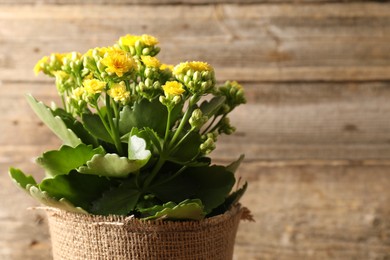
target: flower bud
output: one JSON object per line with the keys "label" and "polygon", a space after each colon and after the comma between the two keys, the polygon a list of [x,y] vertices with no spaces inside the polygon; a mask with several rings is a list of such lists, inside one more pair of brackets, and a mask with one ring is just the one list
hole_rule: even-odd
{"label": "flower bud", "polygon": [[181,101],[181,96],[174,96],[172,100],[172,102],[176,105],[180,103]]}
{"label": "flower bud", "polygon": [[136,51],[134,47],[133,46],[129,46],[129,51],[132,56],[136,55]]}
{"label": "flower bud", "polygon": [[216,147],[214,140],[212,138],[208,138],[205,142],[200,145],[200,149],[203,154],[208,154],[212,152]]}
{"label": "flower bud", "polygon": [[101,77],[104,78],[108,78],[109,76],[109,74],[105,72],[103,72],[102,74],[101,72]]}
{"label": "flower bud", "polygon": [[142,51],[142,55],[149,55],[150,53],[150,49],[148,48],[144,48]]}
{"label": "flower bud", "polygon": [[160,97],[159,95],[159,99],[160,103],[161,103],[165,105],[166,101],[166,97],[161,95]]}
{"label": "flower bud", "polygon": [[152,80],[148,78],[145,80],[145,84],[147,88],[151,88],[153,84]]}
{"label": "flower bud", "polygon": [[152,74],[152,70],[150,68],[146,68],[144,72],[145,77],[149,78]]}
{"label": "flower bud", "polygon": [[160,82],[156,81],[153,83],[153,88],[156,89],[160,89],[161,87],[161,86]]}
{"label": "flower bud", "polygon": [[208,118],[207,116],[203,116],[203,115],[202,111],[198,108],[193,111],[191,116],[189,120],[189,122],[192,128],[194,129],[198,129],[200,128],[207,122]]}
{"label": "flower bud", "polygon": [[235,127],[231,126],[230,121],[228,117],[225,117],[220,123],[220,125],[218,131],[221,134],[225,134],[229,135],[235,132]]}
{"label": "flower bud", "polygon": [[105,71],[105,67],[102,63],[100,59],[96,64],[98,69],[100,72],[104,72]]}
{"label": "flower bud", "polygon": [[183,79],[184,79],[184,83],[187,85],[188,85],[191,79],[188,75],[185,75]]}
{"label": "flower bud", "polygon": [[193,76],[193,80],[196,81],[202,80],[201,79],[201,75],[199,71],[195,71],[197,72],[194,72]]}

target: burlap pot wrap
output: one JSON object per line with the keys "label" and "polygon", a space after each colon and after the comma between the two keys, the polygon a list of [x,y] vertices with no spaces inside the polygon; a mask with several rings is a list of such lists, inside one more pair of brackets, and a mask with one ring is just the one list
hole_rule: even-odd
{"label": "burlap pot wrap", "polygon": [[101,216],[77,214],[47,207],[46,211],[48,216],[54,260],[60,260],[127,259],[148,260],[159,259],[179,260],[200,259],[223,260],[232,259],[235,237],[240,219],[245,209],[237,205],[224,214],[200,221],[145,221],[123,216]]}

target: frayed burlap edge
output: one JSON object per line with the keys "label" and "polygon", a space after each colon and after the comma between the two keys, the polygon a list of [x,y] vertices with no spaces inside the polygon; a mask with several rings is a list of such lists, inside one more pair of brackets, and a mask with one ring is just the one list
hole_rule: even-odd
{"label": "frayed burlap edge", "polygon": [[131,217],[117,216],[113,215],[109,216],[90,215],[67,212],[55,208],[45,207],[48,216],[54,260],[95,260],[118,259],[153,260],[176,259],[181,260],[202,259],[223,260],[232,259],[236,233],[240,219],[249,220],[253,219],[248,209],[237,204],[224,214],[198,221],[166,221],[162,220],[150,221],[144,221]]}

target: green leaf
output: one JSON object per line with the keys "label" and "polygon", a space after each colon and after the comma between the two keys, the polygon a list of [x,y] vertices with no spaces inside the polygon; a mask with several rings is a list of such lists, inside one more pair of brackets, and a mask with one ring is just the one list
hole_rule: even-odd
{"label": "green leaf", "polygon": [[64,110],[59,108],[57,108],[57,109],[53,111],[53,114],[57,116],[62,117],[61,118],[69,129],[70,129],[81,139],[83,143],[93,145],[94,147],[98,147],[99,145],[97,139],[86,130],[81,122],[80,122],[71,115]]}
{"label": "green leaf", "polygon": [[88,132],[97,138],[109,143],[114,143],[114,142],[110,134],[105,127],[101,119],[98,115],[94,114],[83,114],[82,116],[82,120],[86,129],[88,130]]}
{"label": "green leaf", "polygon": [[59,116],[55,116],[50,108],[49,108],[41,102],[38,102],[35,98],[30,95],[27,95],[27,100],[33,110],[42,121],[63,141],[65,145],[68,145],[74,147],[82,142],[74,132],[70,130]]}
{"label": "green leaf", "polygon": [[41,203],[48,206],[58,208],[72,212],[79,213],[88,213],[80,207],[73,207],[75,206],[64,198],[59,199],[59,200],[52,197],[46,191],[42,191],[37,187],[37,183],[31,175],[26,176],[20,169],[10,168],[10,175],[13,181],[30,195]]}
{"label": "green leaf", "polygon": [[146,164],[150,158],[152,153],[148,150],[146,150],[146,144],[145,140],[134,135],[129,138],[128,147],[128,159],[132,160],[138,164],[140,168]]}
{"label": "green leaf", "polygon": [[186,199],[200,199],[202,202],[207,213],[212,212],[210,211],[223,203],[230,192],[235,182],[234,174],[222,166],[214,166],[198,167],[188,168],[177,177],[167,182],[158,184],[149,188],[151,192],[155,194],[160,200],[167,201],[172,201],[178,203]]}
{"label": "green leaf", "polygon": [[41,191],[38,187],[34,186],[29,186],[28,189],[31,196],[41,203],[47,206],[56,208],[75,213],[88,214],[88,212],[84,210],[84,209],[80,207],[76,207],[70,202],[64,198],[62,198],[58,200],[52,197],[45,191]]}
{"label": "green leaf", "polygon": [[230,208],[233,205],[239,202],[239,201],[246,191],[248,186],[248,184],[246,181],[245,183],[241,188],[237,190],[232,193],[226,198],[225,203],[224,203],[226,208]]}
{"label": "green leaf", "polygon": [[54,176],[64,174],[68,174],[72,170],[77,168],[83,165],[88,161],[96,154],[104,154],[105,150],[101,147],[94,149],[90,146],[83,144],[81,144],[76,147],[63,146],[58,150],[49,151],[44,153],[41,157],[37,158],[37,163],[41,165],[46,171],[49,176]]}
{"label": "green leaf", "polygon": [[158,153],[161,153],[161,145],[160,138],[156,132],[152,129],[149,128],[145,128],[144,130],[139,130],[139,129],[135,127],[134,126],[130,132],[122,136],[121,139],[122,142],[128,143],[130,135],[131,136],[137,136],[145,140],[146,144],[146,146],[149,150],[153,151],[157,150]]}
{"label": "green leaf", "polygon": [[[131,131],[133,127],[140,129],[146,128],[150,128],[154,130],[160,136],[164,136],[166,126],[167,122],[168,113],[166,107],[160,103],[158,99],[155,99],[151,102],[145,99],[140,102],[134,104],[133,108],[129,106],[125,106],[120,113],[119,128],[121,135],[125,135]],[[176,106],[171,113],[171,125],[175,124],[175,121],[181,112],[181,105]]]}
{"label": "green leaf", "polygon": [[243,155],[242,153],[239,158],[226,167],[226,169],[232,172],[233,173],[235,173],[241,163],[245,157],[244,153]]}
{"label": "green leaf", "polygon": [[248,183],[247,185],[247,181],[241,188],[237,190],[232,193],[226,198],[224,203],[213,210],[211,214],[208,215],[208,217],[214,216],[217,215],[222,214],[231,208],[234,204],[238,203],[242,196],[243,196],[247,189]]}
{"label": "green leaf", "polygon": [[109,189],[111,182],[107,178],[91,175],[87,175],[81,174],[73,170],[70,174],[66,175],[58,175],[53,178],[44,179],[39,186],[40,190],[45,192],[52,198],[59,200],[63,198],[75,205],[87,210],[91,207],[93,201],[100,197],[103,192]]}
{"label": "green leaf", "polygon": [[146,128],[139,134],[143,135],[139,137],[143,137],[143,136],[147,137],[160,153],[162,149],[160,139],[158,135],[153,129],[150,128]]}
{"label": "green leaf", "polygon": [[200,151],[200,146],[202,142],[200,134],[196,132],[191,132],[186,138],[179,146],[170,156],[169,160],[181,164],[186,163],[193,160],[199,153]]}
{"label": "green leaf", "polygon": [[173,202],[169,202],[162,205],[157,205],[153,207],[145,209],[140,210],[140,212],[150,216],[142,218],[145,220],[158,219],[183,220],[200,220],[205,217],[205,213],[203,209],[203,206],[201,201],[197,199],[193,200],[185,200],[177,204]]}
{"label": "green leaf", "polygon": [[120,157],[116,154],[107,154],[103,155],[97,154],[92,157],[92,159],[85,164],[88,166],[82,166],[78,168],[79,173],[88,174],[103,176],[122,178],[127,177],[131,173],[133,173],[140,169],[143,162],[144,161],[130,160],[126,157]]}
{"label": "green leaf", "polygon": [[26,176],[21,170],[13,168],[10,168],[9,170],[9,174],[12,179],[14,182],[16,184],[21,188],[25,190],[27,185],[36,185],[36,182],[34,178],[30,175]]}
{"label": "green leaf", "polygon": [[112,189],[104,193],[102,197],[93,202],[93,206],[91,210],[92,213],[102,215],[107,215],[111,214],[120,215],[128,215],[135,207],[140,197],[141,193],[136,187],[135,182],[135,177],[123,183],[123,184],[118,187]]}
{"label": "green leaf", "polygon": [[226,97],[224,96],[217,96],[208,101],[204,101],[200,106],[201,112],[202,110],[203,115],[208,116],[209,118],[216,113],[217,113],[220,108],[224,103],[226,99]]}

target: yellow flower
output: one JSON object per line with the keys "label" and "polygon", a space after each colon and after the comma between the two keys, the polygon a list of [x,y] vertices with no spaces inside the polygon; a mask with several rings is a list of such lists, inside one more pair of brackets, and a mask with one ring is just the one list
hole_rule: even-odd
{"label": "yellow flower", "polygon": [[205,62],[195,61],[191,61],[193,62],[187,62],[181,63],[175,66],[173,70],[173,74],[176,75],[185,74],[188,70],[199,71],[213,71],[213,70],[212,66]]}
{"label": "yellow flower", "polygon": [[78,60],[82,57],[82,54],[78,52],[72,52],[68,53],[61,54],[63,55],[62,60],[63,62],[65,57],[66,58],[73,61]]}
{"label": "yellow flower", "polygon": [[150,35],[144,34],[142,35],[140,40],[146,45],[151,46],[157,45],[159,43],[158,39]]}
{"label": "yellow flower", "polygon": [[52,53],[51,58],[53,60],[57,60],[62,63],[62,60],[69,54],[67,53]]}
{"label": "yellow flower", "polygon": [[190,68],[195,71],[213,71],[212,65],[211,67],[208,63],[204,62],[194,61],[193,62],[189,62]]}
{"label": "yellow flower", "polygon": [[124,103],[128,100],[130,96],[130,92],[128,91],[127,90],[124,82],[122,80],[122,82],[112,85],[110,89],[107,92],[109,96],[113,98],[116,102],[120,102]]}
{"label": "yellow flower", "polygon": [[83,96],[86,91],[84,87],[80,87],[73,89],[72,93],[71,98],[77,100],[82,100],[83,98]]}
{"label": "yellow flower", "polygon": [[67,79],[68,77],[69,79],[69,75],[66,72],[62,71],[55,71],[54,73],[53,71],[54,77],[55,75],[57,81],[62,81]]}
{"label": "yellow flower", "polygon": [[158,39],[150,35],[144,34],[140,36],[127,34],[127,35],[120,37],[118,42],[120,45],[129,46],[135,46],[137,41],[139,41],[143,43],[144,45],[151,46],[157,45],[159,43]]}
{"label": "yellow flower", "polygon": [[236,81],[232,81],[231,83],[232,87],[234,87],[238,89],[239,90],[243,89],[242,85],[240,84]]}
{"label": "yellow flower", "polygon": [[182,84],[176,81],[167,81],[163,87],[162,86],[165,96],[176,96],[180,95],[185,92],[185,89],[184,89]]}
{"label": "yellow flower", "polygon": [[93,79],[93,73],[90,73],[88,74],[83,78],[86,79]]}
{"label": "yellow flower", "polygon": [[140,40],[141,38],[140,36],[127,34],[127,35],[120,37],[118,42],[120,45],[131,46],[135,46],[136,41]]}
{"label": "yellow flower", "polygon": [[117,49],[112,49],[107,52],[101,62],[103,65],[107,66],[106,71],[110,73],[115,73],[118,77],[122,77],[124,73],[128,72],[129,71],[135,67],[136,65],[132,57],[130,56],[125,52],[121,50]]}
{"label": "yellow flower", "polygon": [[44,64],[48,62],[49,58],[48,56],[45,56],[39,60],[34,67],[34,71],[35,75],[38,75],[39,72],[43,70],[43,68]]}
{"label": "yellow flower", "polygon": [[189,68],[188,62],[183,62],[185,63],[181,63],[177,65],[173,68],[173,73],[174,75],[185,74],[186,70],[190,69]]}
{"label": "yellow flower", "polygon": [[115,49],[111,47],[95,47],[97,48],[90,49],[85,53],[83,55],[84,57],[88,56],[86,57],[93,57],[94,52],[95,52],[100,56],[104,56],[105,53],[110,50]]}
{"label": "yellow flower", "polygon": [[84,87],[87,93],[88,92],[90,94],[95,94],[100,93],[105,89],[106,83],[96,79],[85,79],[83,82]]}
{"label": "yellow flower", "polygon": [[159,68],[160,66],[160,62],[157,58],[149,56],[141,56],[141,59],[144,64],[148,67]]}
{"label": "yellow flower", "polygon": [[172,71],[174,67],[173,65],[163,64],[160,66],[160,70],[167,70],[165,69]]}

